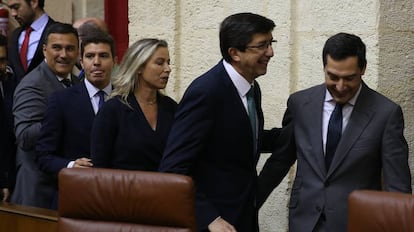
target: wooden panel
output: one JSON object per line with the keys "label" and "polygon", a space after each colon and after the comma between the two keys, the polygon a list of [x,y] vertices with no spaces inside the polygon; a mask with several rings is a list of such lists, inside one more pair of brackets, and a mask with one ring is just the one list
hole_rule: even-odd
{"label": "wooden panel", "polygon": [[39,208],[17,205],[6,203],[0,203],[0,231],[17,232],[33,231],[50,232],[57,232],[57,223],[58,215],[57,211]]}

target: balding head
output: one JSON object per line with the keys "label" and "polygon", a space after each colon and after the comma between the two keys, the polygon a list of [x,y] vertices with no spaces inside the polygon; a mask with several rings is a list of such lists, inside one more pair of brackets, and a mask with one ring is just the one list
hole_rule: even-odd
{"label": "balding head", "polygon": [[82,18],[77,20],[73,23],[73,27],[77,29],[82,26],[82,25],[86,23],[90,24],[94,24],[95,25],[102,31],[106,33],[108,33],[108,31],[107,27],[105,23],[102,19],[93,17],[89,17],[85,18]]}

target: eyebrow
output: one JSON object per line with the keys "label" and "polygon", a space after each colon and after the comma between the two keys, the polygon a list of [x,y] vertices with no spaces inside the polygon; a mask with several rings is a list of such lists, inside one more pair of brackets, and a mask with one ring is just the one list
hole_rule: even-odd
{"label": "eyebrow", "polygon": [[327,71],[327,73],[329,76],[333,76],[343,78],[352,77],[358,75],[356,73],[350,74],[351,75],[341,76],[337,75],[329,71]]}

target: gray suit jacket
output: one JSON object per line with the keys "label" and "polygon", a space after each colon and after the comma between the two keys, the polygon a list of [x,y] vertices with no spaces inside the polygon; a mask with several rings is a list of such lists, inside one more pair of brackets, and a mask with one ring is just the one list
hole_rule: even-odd
{"label": "gray suit jacket", "polygon": [[[39,171],[35,163],[35,146],[39,136],[41,125],[47,105],[47,100],[50,94],[58,90],[64,89],[63,85],[58,80],[56,76],[47,65],[44,60],[40,65],[24,77],[15,90],[13,104],[13,110],[16,140],[18,146],[16,156],[17,176],[15,189],[10,200],[14,203],[39,207],[50,207],[50,200],[53,196],[54,191],[53,186],[54,182],[50,180],[50,177]],[[72,77],[72,81],[77,81],[77,77]]]}
{"label": "gray suit jacket", "polygon": [[275,150],[272,155],[267,161],[259,177],[259,185],[258,204],[261,205],[274,188],[278,185],[288,171],[291,165],[297,160],[297,168],[296,177],[293,185],[289,207],[289,231],[313,231],[320,217],[326,218],[323,227],[328,231],[347,231],[347,199],[350,192],[359,189],[366,189],[407,192],[411,193],[411,177],[408,162],[408,146],[403,135],[404,123],[402,110],[399,106],[382,95],[369,88],[363,82],[361,91],[354,107],[347,126],[341,138],[329,170],[325,169],[322,135],[322,118],[323,106],[326,88],[324,84],[293,94],[288,101],[288,107],[283,120],[283,130]]}

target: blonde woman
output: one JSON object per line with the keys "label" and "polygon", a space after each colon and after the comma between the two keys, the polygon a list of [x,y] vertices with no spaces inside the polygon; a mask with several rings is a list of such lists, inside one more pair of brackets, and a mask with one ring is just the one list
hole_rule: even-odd
{"label": "blonde woman", "polygon": [[172,123],[177,104],[173,99],[160,93],[159,90],[164,89],[167,84],[171,70],[168,46],[164,40],[152,39],[142,39],[130,46],[123,58],[113,82],[114,89],[110,98],[98,112],[93,125],[91,139],[91,155],[95,167],[137,170],[156,171],[158,167]]}

